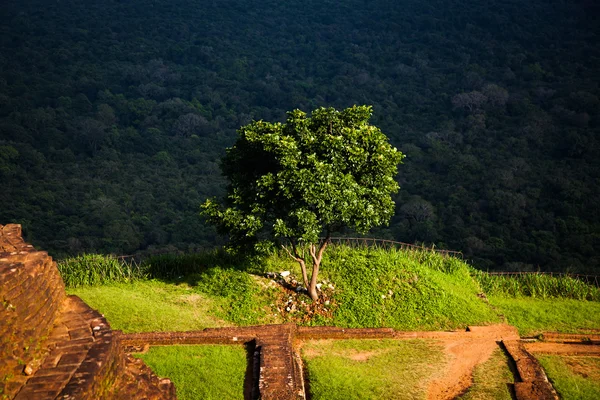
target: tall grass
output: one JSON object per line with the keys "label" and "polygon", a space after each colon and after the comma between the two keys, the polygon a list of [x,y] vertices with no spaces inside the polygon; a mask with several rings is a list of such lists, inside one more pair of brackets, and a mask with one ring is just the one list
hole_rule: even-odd
{"label": "tall grass", "polygon": [[600,301],[600,289],[577,279],[567,276],[560,276],[558,277],[535,273],[510,276],[489,274],[483,271],[473,270],[472,275],[479,283],[483,291],[489,296],[522,297],[528,297],[544,299],[555,298],[563,298],[581,300]]}
{"label": "tall grass", "polygon": [[110,255],[86,254],[69,258],[59,261],[57,265],[60,273],[66,286],[72,288],[84,286],[91,286],[122,282],[132,282],[132,281],[145,278],[146,274],[143,267],[134,262],[127,262]]}
{"label": "tall grass", "polygon": [[233,269],[238,270],[244,269],[247,266],[249,258],[241,254],[221,249],[217,249],[199,253],[183,254],[165,254],[150,257],[142,262],[142,267],[152,278],[171,280],[179,280],[194,274],[200,274],[211,268]]}

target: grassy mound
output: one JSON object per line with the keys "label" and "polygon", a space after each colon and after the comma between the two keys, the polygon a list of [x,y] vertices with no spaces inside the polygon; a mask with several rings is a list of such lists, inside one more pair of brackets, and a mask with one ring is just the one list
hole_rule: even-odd
{"label": "grassy mound", "polygon": [[533,334],[546,330],[574,332],[600,329],[600,289],[568,277],[551,277],[540,275],[510,277],[494,276],[474,269],[460,259],[442,256],[432,251],[422,251],[332,246],[326,251],[319,277],[324,296],[320,304],[312,303],[308,297],[264,276],[266,272],[290,271],[290,277],[301,277],[299,265],[282,252],[276,252],[260,257],[246,258],[220,250],[191,255],[154,257],[139,265],[128,265],[112,257],[90,255],[60,262],[58,266],[71,293],[77,294],[92,306],[107,315],[115,328],[127,331],[169,330],[185,330],[224,325],[250,325],[271,323],[294,322],[300,325],[331,325],[345,327],[391,327],[401,330],[440,330],[505,321],[518,327],[522,334]]}
{"label": "grassy mound", "polygon": [[[310,299],[261,276],[264,272],[289,270],[293,275],[300,276],[299,266],[285,254],[276,253],[260,258],[246,259],[219,251],[196,255],[155,257],[141,265],[138,279],[115,278],[114,282],[135,282],[129,284],[117,283],[109,284],[107,280],[77,281],[78,276],[99,275],[90,264],[81,264],[85,272],[73,268],[61,270],[72,293],[79,295],[92,306],[101,310],[118,329],[130,330],[174,330],[168,327],[196,329],[204,326],[214,326],[216,320],[235,325],[246,325],[292,321],[300,324],[331,325],[346,327],[390,327],[407,330],[425,329],[434,330],[462,327],[471,324],[483,324],[500,321],[495,313],[481,297],[479,285],[471,278],[469,266],[460,260],[431,252],[390,250],[371,248],[352,248],[344,246],[332,246],[325,255],[320,278],[333,288],[328,293],[331,299],[330,312],[309,318],[300,311],[284,314],[278,306],[290,296],[294,296],[304,303],[311,303]],[[155,317],[145,328],[142,324],[127,322],[152,309]],[[189,322],[175,322],[178,312],[183,312]],[[194,294],[201,302],[177,300]],[[208,318],[189,318],[190,314],[204,313]],[[248,274],[248,269],[258,275]],[[153,282],[148,278],[159,278]],[[89,284],[103,285],[93,287]]]}
{"label": "grassy mound", "polygon": [[496,315],[478,295],[481,291],[470,275],[470,269],[467,264],[455,258],[442,256],[433,252],[376,249],[372,248],[353,249],[346,247],[337,247],[330,252],[325,262],[325,270],[329,280],[338,283],[340,308],[334,314],[333,322],[337,325],[351,327],[392,327],[398,329],[417,330],[415,329],[436,330],[460,327],[472,324],[484,324],[499,321]]}
{"label": "grassy mound", "polygon": [[[309,324],[332,325],[347,327],[390,327],[406,330],[433,330],[457,328],[472,324],[485,324],[499,321],[497,315],[479,295],[481,290],[470,274],[471,268],[460,259],[445,257],[430,251],[413,251],[372,248],[353,248],[345,246],[333,246],[325,254],[319,279],[326,285],[332,284],[334,289],[330,296],[335,308],[331,316],[314,318]],[[273,271],[289,270],[296,276],[300,276],[298,265],[279,252],[265,259],[264,266]]]}

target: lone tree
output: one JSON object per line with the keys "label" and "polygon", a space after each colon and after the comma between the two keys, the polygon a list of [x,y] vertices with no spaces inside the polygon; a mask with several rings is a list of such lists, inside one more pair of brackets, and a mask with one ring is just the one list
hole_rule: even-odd
{"label": "lone tree", "polygon": [[[285,124],[256,121],[240,128],[239,137],[234,146],[228,149],[220,167],[230,182],[223,205],[211,198],[202,204],[202,214],[223,234],[228,234],[233,244],[263,240],[275,240],[300,264],[305,285],[312,300],[318,299],[316,284],[323,253],[328,245],[332,233],[347,226],[363,234],[373,227],[388,223],[394,211],[394,203],[391,197],[400,188],[395,179],[397,167],[405,156],[388,142],[387,137],[376,127],[368,123],[372,110],[370,106],[354,106],[341,111],[330,108],[320,108],[313,111],[310,117],[299,109],[289,112]],[[312,272],[309,280],[307,265],[312,262]]]}

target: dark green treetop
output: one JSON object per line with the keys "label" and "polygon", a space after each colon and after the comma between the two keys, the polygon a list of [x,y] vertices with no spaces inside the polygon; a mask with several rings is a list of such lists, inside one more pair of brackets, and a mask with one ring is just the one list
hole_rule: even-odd
{"label": "dark green treetop", "polygon": [[[223,173],[230,183],[223,206],[214,199],[208,199],[202,206],[202,214],[217,227],[220,233],[228,234],[234,244],[260,239],[276,239],[301,266],[304,282],[312,299],[318,298],[315,286],[322,255],[333,232],[345,227],[364,233],[373,227],[386,224],[394,213],[394,204],[391,195],[398,191],[399,186],[395,179],[398,165],[405,156],[393,146],[379,128],[368,123],[372,113],[371,106],[354,106],[341,111],[330,108],[320,108],[313,111],[310,117],[300,110],[289,111],[286,123],[253,122],[241,128],[237,142],[228,151],[222,162]],[[309,283],[303,249],[307,249],[312,259],[313,272]]]}

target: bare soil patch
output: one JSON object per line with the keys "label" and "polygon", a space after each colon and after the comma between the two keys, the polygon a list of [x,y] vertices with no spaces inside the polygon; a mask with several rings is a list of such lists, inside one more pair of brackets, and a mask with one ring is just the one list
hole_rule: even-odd
{"label": "bare soil patch", "polygon": [[531,353],[546,354],[580,355],[600,356],[600,345],[570,343],[538,342],[525,344],[525,348]]}
{"label": "bare soil patch", "polygon": [[570,356],[564,356],[565,363],[571,368],[571,370],[575,373],[587,379],[600,382],[600,357],[592,357]]}
{"label": "bare soil patch", "polygon": [[494,340],[476,339],[471,340],[465,339],[456,340],[444,339],[444,351],[449,357],[449,361],[441,378],[436,379],[431,382],[429,386],[427,398],[432,400],[443,399],[453,399],[468,389],[473,384],[473,371],[476,366],[488,360],[494,350],[499,347]]}
{"label": "bare soil patch", "polygon": [[[449,337],[441,339],[444,344],[444,350],[450,359],[440,378],[433,380],[429,385],[427,398],[431,400],[446,399],[453,399],[467,391],[473,382],[473,371],[476,366],[488,360],[498,346],[497,341],[507,337],[513,337],[517,334],[515,328],[507,325],[496,325],[492,326],[472,328],[469,334],[453,338]],[[469,339],[468,335],[475,336]]]}
{"label": "bare soil patch", "polygon": [[354,361],[367,361],[367,360],[375,355],[380,354],[380,353],[372,351],[370,352],[357,352],[349,355],[349,358]]}

